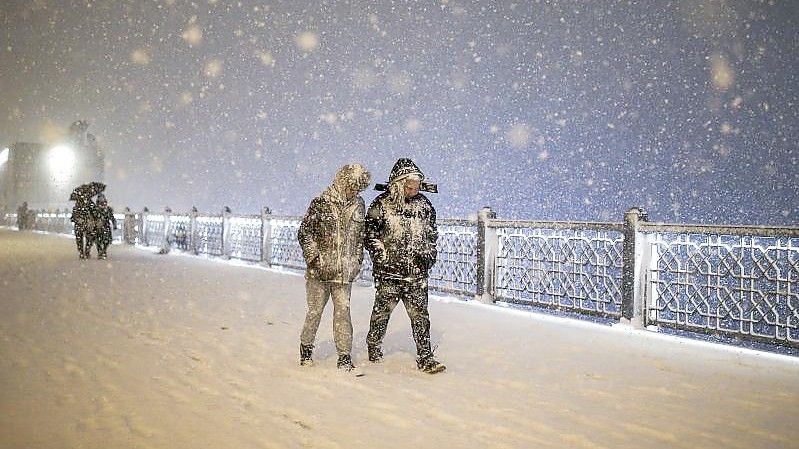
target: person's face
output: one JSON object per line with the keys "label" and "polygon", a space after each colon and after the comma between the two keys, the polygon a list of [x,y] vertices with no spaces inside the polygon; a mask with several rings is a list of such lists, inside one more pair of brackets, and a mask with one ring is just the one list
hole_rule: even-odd
{"label": "person's face", "polygon": [[359,192],[354,186],[350,185],[349,184],[345,190],[344,195],[347,200],[351,200],[355,198]]}
{"label": "person's face", "polygon": [[404,186],[404,193],[406,198],[411,198],[415,196],[419,193],[420,181],[415,179],[406,179]]}

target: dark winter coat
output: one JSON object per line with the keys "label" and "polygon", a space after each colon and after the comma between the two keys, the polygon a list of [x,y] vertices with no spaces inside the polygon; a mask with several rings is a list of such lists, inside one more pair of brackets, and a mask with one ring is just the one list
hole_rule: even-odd
{"label": "dark winter coat", "polygon": [[98,241],[106,243],[110,243],[112,239],[112,225],[115,230],[117,227],[112,207],[97,205],[91,209],[91,218],[93,226],[91,228]]}
{"label": "dark winter coat", "polygon": [[19,230],[26,229],[27,224],[28,212],[27,204],[23,204],[17,208],[17,226]]}
{"label": "dark winter coat", "polygon": [[344,200],[335,183],[321,195],[312,200],[299,229],[298,238],[307,267],[306,278],[341,283],[348,283],[353,281],[359,273],[363,259],[364,243],[364,225],[365,205],[363,200],[359,195],[349,201]]}
{"label": "dark winter coat", "polygon": [[389,200],[389,192],[385,192],[377,197],[371,204],[366,219],[366,245],[374,266],[374,277],[378,280],[389,278],[394,279],[416,280],[426,278],[429,270],[434,264],[437,256],[436,243],[438,235],[436,224],[436,212],[430,201],[422,194],[406,199],[403,206],[399,211]]}
{"label": "dark winter coat", "polygon": [[75,197],[74,194],[72,198],[76,203],[72,210],[71,221],[74,223],[75,233],[81,233],[85,232],[90,233],[93,229],[93,221],[91,217],[91,211],[95,204],[88,198],[81,196]]}

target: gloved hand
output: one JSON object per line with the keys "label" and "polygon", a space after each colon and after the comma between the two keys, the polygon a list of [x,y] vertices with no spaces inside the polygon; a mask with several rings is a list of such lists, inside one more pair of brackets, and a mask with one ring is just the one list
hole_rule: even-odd
{"label": "gloved hand", "polygon": [[370,257],[372,261],[373,265],[385,265],[387,262],[387,256],[382,242],[375,241],[373,245],[372,251],[370,251]]}
{"label": "gloved hand", "polygon": [[384,250],[378,250],[370,254],[371,260],[372,258],[373,265],[385,265],[387,262],[387,257]]}
{"label": "gloved hand", "polygon": [[435,263],[437,258],[437,252],[434,248],[426,251],[420,252],[415,258],[415,262],[418,267],[425,271],[430,270]]}

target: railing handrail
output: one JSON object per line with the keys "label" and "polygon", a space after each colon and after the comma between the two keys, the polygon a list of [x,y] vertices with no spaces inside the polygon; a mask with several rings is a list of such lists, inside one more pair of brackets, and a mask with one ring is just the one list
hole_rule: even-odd
{"label": "railing handrail", "polygon": [[569,229],[592,230],[602,230],[623,232],[623,224],[615,222],[568,221],[551,221],[529,220],[504,220],[492,219],[487,222],[487,226],[491,228],[529,228],[552,229]]}
{"label": "railing handrail", "polygon": [[747,225],[715,225],[693,224],[685,224],[658,222],[638,222],[638,230],[642,232],[662,232],[685,233],[748,236],[789,237],[799,237],[799,227],[785,227],[769,226]]}

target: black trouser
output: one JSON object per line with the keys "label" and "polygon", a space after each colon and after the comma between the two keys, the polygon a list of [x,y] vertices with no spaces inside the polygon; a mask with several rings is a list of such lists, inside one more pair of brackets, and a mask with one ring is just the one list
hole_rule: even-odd
{"label": "black trouser", "polygon": [[92,242],[96,245],[98,256],[106,256],[107,252],[107,248],[110,244],[112,240],[112,236],[110,228],[108,228],[100,231],[96,234],[92,236]]}
{"label": "black trouser", "polygon": [[75,227],[74,231],[76,242],[77,248],[81,257],[88,257],[91,247],[91,242],[89,234],[82,229]]}
{"label": "black trouser", "polygon": [[370,328],[367,338],[367,344],[371,347],[380,347],[385,336],[390,315],[397,304],[402,301],[410,319],[414,340],[416,344],[418,358],[422,360],[432,357],[430,338],[430,324],[428,308],[428,283],[426,278],[415,280],[398,280],[390,279],[376,280],[376,295],[370,322]]}

